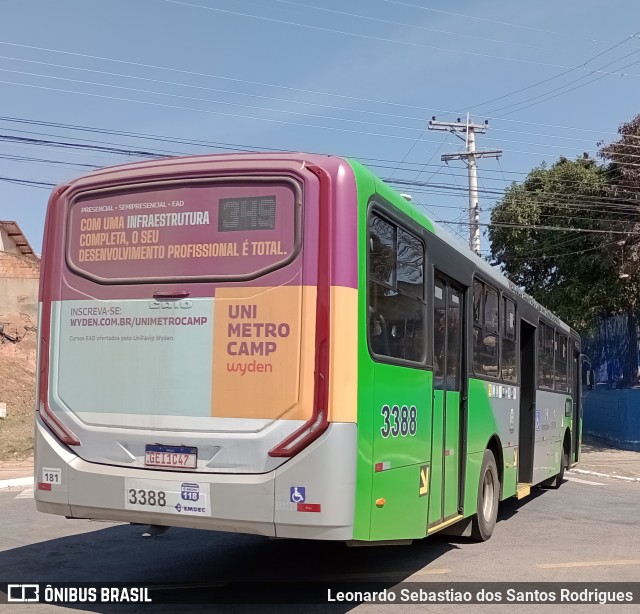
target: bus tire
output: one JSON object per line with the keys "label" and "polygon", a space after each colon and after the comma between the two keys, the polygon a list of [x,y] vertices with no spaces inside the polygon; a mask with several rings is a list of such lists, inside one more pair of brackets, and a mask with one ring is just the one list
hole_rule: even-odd
{"label": "bus tire", "polygon": [[486,541],[491,537],[497,520],[498,504],[499,500],[500,486],[499,476],[495,459],[493,453],[487,449],[484,453],[480,474],[477,503],[477,512],[472,521],[471,535],[472,539],[479,541]]}

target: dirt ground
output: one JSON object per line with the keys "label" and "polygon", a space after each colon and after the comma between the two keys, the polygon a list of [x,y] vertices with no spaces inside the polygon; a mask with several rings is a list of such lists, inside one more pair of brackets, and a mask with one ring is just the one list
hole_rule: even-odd
{"label": "dirt ground", "polygon": [[35,397],[36,363],[37,331],[35,319],[25,314],[0,314],[0,323],[4,324],[4,332],[13,337],[17,336],[20,340],[14,344],[0,335],[0,401],[7,404],[7,417],[0,420],[0,460],[20,460],[33,454],[34,409]]}

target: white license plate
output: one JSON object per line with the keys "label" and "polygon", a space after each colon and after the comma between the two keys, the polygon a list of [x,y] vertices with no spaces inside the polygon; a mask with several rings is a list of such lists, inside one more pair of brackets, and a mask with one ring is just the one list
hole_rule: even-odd
{"label": "white license plate", "polygon": [[209,485],[197,482],[188,482],[131,478],[125,478],[125,509],[166,514],[183,515],[210,516],[209,491]]}
{"label": "white license plate", "polygon": [[145,465],[149,467],[174,468],[183,469],[195,469],[197,466],[197,449],[190,447],[169,446],[157,445],[147,445],[145,452]]}

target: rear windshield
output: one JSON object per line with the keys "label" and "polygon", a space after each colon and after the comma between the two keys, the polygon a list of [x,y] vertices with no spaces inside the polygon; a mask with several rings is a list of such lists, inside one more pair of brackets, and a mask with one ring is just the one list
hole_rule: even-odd
{"label": "rear windshield", "polygon": [[101,283],[138,282],[185,280],[251,279],[288,263],[295,257],[300,238],[301,190],[295,181],[283,178],[278,180],[262,179],[258,181],[155,184],[142,189],[106,190],[83,193],[73,199],[68,210],[66,256],[68,267],[78,274]]}

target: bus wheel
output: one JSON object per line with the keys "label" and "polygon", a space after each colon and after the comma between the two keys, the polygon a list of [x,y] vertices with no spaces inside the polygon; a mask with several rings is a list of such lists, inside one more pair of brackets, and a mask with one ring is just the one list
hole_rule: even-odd
{"label": "bus wheel", "polygon": [[472,521],[471,537],[478,541],[486,541],[491,537],[496,523],[497,517],[500,485],[496,463],[493,453],[489,450],[485,450],[480,475],[477,504],[477,513]]}
{"label": "bus wheel", "polygon": [[564,480],[564,473],[565,469],[569,464],[569,456],[567,451],[563,448],[562,460],[560,469],[559,473],[555,476],[541,483],[543,486],[548,488],[557,489],[560,487]]}

